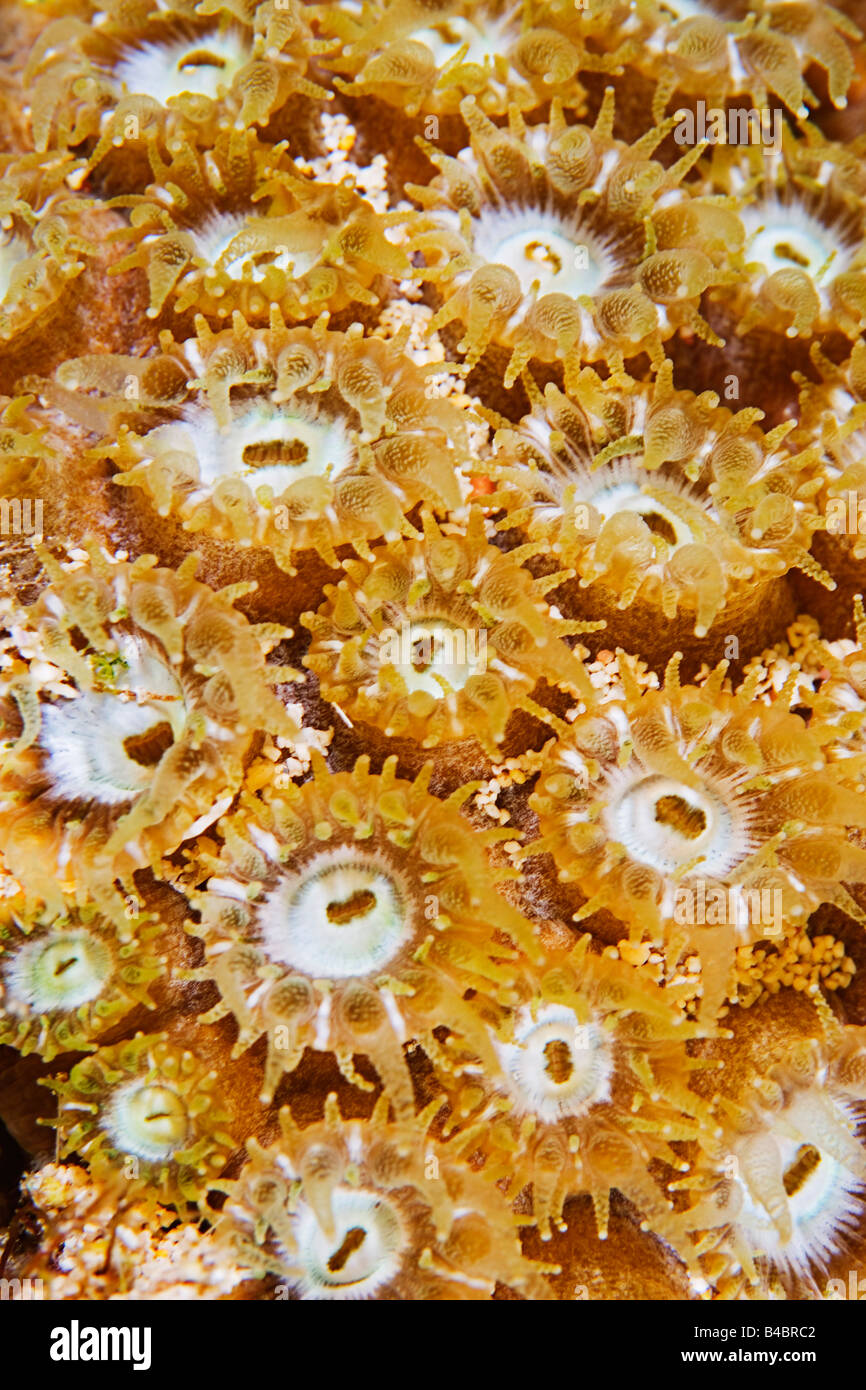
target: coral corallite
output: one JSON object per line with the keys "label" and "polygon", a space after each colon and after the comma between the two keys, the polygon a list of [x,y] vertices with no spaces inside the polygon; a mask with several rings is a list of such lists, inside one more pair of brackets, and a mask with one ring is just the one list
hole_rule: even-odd
{"label": "coral corallite", "polygon": [[51,1299],[364,1300],[825,1299],[866,1253],[866,609],[866,179],[863,175],[866,50],[854,6],[772,0],[712,5],[686,0],[482,0],[2,0],[0,16],[0,1282],[38,1278]]}

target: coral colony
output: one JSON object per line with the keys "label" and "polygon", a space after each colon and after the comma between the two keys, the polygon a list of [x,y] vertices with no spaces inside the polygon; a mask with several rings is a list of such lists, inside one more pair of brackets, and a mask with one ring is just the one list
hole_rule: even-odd
{"label": "coral colony", "polygon": [[866,322],[866,53],[854,2],[573,0],[1,0],[0,42],[0,1273],[8,1287],[54,1299],[802,1299],[863,1297],[866,1223]]}

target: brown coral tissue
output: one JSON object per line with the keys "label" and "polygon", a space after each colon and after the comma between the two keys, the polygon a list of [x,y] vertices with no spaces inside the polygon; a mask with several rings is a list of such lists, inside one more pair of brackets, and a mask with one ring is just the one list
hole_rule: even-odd
{"label": "brown coral tissue", "polygon": [[0,0],[0,1293],[57,1300],[743,1301],[848,1299],[866,1268],[866,42],[858,0],[319,0]]}

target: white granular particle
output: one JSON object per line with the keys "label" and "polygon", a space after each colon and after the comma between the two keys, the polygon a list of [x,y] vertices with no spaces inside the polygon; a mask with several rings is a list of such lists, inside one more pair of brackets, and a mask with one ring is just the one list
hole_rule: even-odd
{"label": "white granular particle", "polygon": [[119,1210],[116,1189],[98,1184],[82,1168],[51,1163],[29,1176],[24,1183],[44,1230],[43,1253],[49,1256],[31,1273],[42,1280],[45,1298],[54,1301],[96,1297],[107,1300],[218,1299],[229,1295],[250,1276],[235,1265],[224,1245],[192,1223],[166,1230],[177,1221],[174,1211],[133,1203]]}
{"label": "white granular particle", "polygon": [[287,751],[287,755],[279,764],[280,774],[290,780],[294,780],[304,775],[311,765],[312,751],[318,751],[322,756],[326,756],[334,731],[332,727],[324,730],[311,728],[303,725],[304,710],[302,704],[288,704],[286,708],[289,715],[299,725],[299,733],[292,739],[280,736],[275,740],[277,747]]}
{"label": "white granular particle", "polygon": [[350,175],[356,189],[370,204],[376,213],[383,214],[388,211],[387,176],[387,160],[383,154],[376,154],[368,165],[358,165],[351,160],[350,155],[357,138],[357,130],[343,113],[321,115],[325,153],[311,160],[296,160],[298,169],[322,182],[338,182]]}

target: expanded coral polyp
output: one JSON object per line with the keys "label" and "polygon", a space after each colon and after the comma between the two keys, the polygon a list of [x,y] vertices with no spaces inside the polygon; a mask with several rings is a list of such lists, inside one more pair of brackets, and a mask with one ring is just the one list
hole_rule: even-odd
{"label": "expanded coral polyp", "polygon": [[266,1033],[269,1047],[262,1095],[270,1101],[283,1074],[295,1070],[306,1047],[333,1050],[346,1076],[358,1082],[353,1056],[368,1055],[404,1119],[412,1109],[411,1079],[401,1044],[422,1035],[440,1056],[432,1031],[439,1021],[475,1040],[481,1033],[462,997],[467,988],[494,995],[507,988],[513,974],[511,941],[532,955],[534,948],[531,924],[496,890],[498,875],[486,852],[501,836],[495,830],[474,836],[458,809],[472,787],[441,803],[426,790],[432,769],[428,764],[413,783],[395,777],[395,758],[387,759],[381,775],[372,775],[366,756],[348,773],[330,774],[317,757],[312,780],[264,803],[246,799],[241,818],[225,823],[225,842],[219,857],[204,863],[211,871],[207,892],[194,900],[201,918],[188,929],[204,941],[209,962],[191,972],[194,979],[214,979],[222,997],[205,1022],[233,1014],[238,1026],[237,1055]]}

